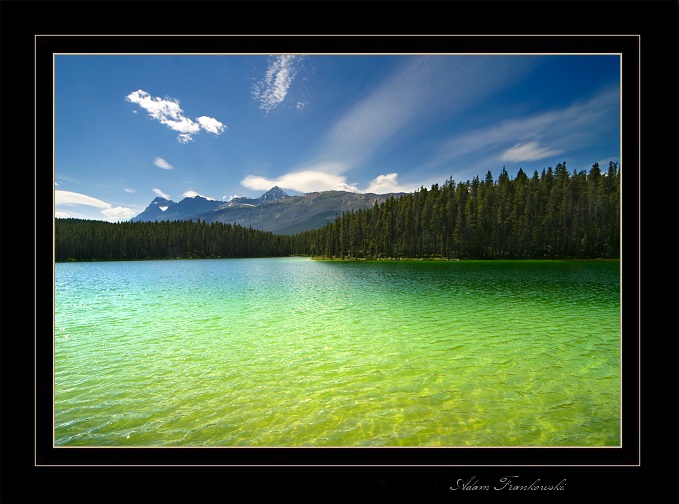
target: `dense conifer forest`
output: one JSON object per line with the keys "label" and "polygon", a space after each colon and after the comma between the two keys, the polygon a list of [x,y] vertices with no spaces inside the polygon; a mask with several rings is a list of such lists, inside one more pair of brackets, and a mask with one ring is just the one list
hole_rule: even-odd
{"label": "dense conifer forest", "polygon": [[481,258],[571,258],[619,257],[620,241],[620,174],[616,164],[612,163],[604,174],[596,163],[589,172],[582,171],[569,174],[565,163],[559,163],[554,171],[550,166],[539,175],[537,171],[529,178],[521,169],[513,180],[504,168],[495,182],[490,170],[483,181],[476,177],[471,181],[457,183],[450,179],[441,186],[435,185],[384,203],[369,210],[360,210],[346,214],[319,230],[307,234],[311,255],[329,257]]}
{"label": "dense conifer forest", "polygon": [[135,260],[153,259],[263,257],[290,256],[289,237],[275,235],[271,233],[229,224],[184,221],[140,222],[127,222],[111,223],[99,221],[72,219],[55,219],[55,261]]}
{"label": "dense conifer forest", "polygon": [[183,221],[161,222],[110,223],[72,219],[57,219],[55,223],[55,257],[57,261],[128,260],[174,258],[265,257],[304,255],[322,258],[360,259],[401,258],[485,259],[562,258],[620,258],[620,171],[613,161],[605,172],[595,163],[589,171],[582,170],[569,173],[565,162],[528,176],[521,168],[513,179],[504,167],[496,181],[488,171],[483,181],[476,177],[471,181],[457,183],[450,178],[441,186],[436,184],[367,208],[345,213],[323,227],[291,236],[283,236],[230,224]]}

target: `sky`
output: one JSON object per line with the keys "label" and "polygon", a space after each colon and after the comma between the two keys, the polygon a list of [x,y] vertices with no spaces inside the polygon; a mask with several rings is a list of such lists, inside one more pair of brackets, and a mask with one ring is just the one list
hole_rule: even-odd
{"label": "sky", "polygon": [[419,55],[313,54],[235,55],[88,55],[66,54],[54,56],[54,166],[55,216],[123,222],[142,212],[156,196],[176,201],[197,195],[226,202],[234,197],[258,197],[275,185],[292,195],[331,190],[377,193],[410,192],[452,179],[461,183],[491,172],[496,180],[503,166],[513,179],[520,168],[529,175],[564,162],[570,172],[588,170],[596,162],[606,168],[611,160],[620,163],[620,55],[608,55]]}

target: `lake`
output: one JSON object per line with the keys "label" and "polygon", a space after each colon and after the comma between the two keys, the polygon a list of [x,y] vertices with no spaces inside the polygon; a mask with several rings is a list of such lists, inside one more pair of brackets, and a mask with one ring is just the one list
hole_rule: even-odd
{"label": "lake", "polygon": [[325,446],[329,447],[422,446],[619,446],[621,442],[621,321],[620,261],[321,261],[297,258],[68,263],[55,264],[54,391],[54,445],[59,446]]}

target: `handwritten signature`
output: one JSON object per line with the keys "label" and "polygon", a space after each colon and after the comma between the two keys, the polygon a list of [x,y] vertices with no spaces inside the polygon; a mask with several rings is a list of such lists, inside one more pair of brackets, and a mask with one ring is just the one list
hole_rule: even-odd
{"label": "handwritten signature", "polygon": [[456,487],[451,486],[450,489],[454,491],[460,490],[481,491],[488,491],[492,490],[497,491],[505,490],[514,491],[561,491],[565,490],[566,484],[566,479],[562,479],[559,483],[553,484],[554,483],[547,484],[542,482],[540,477],[529,484],[518,484],[516,480],[520,477],[515,475],[513,476],[504,476],[499,479],[499,482],[494,485],[486,484],[481,484],[475,475],[466,480],[459,478],[456,483]]}

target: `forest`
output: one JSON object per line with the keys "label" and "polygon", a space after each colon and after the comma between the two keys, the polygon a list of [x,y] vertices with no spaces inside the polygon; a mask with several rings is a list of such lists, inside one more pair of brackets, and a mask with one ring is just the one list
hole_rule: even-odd
{"label": "forest", "polygon": [[290,238],[231,224],[184,221],[142,222],[124,222],[112,223],[100,221],[73,219],[55,219],[55,258],[56,262],[69,261],[131,260],[160,259],[262,257],[290,256]]}
{"label": "forest", "polygon": [[298,255],[329,259],[496,259],[619,258],[621,238],[620,173],[617,163],[611,162],[604,172],[596,162],[591,169],[569,172],[564,162],[528,176],[521,168],[513,179],[503,167],[496,181],[489,170],[485,177],[457,183],[451,178],[442,185],[435,184],[367,208],[343,213],[321,228],[289,236],[279,235],[231,224],[183,221],[111,223],[73,219],[55,219],[55,261],[133,260],[170,258],[271,257]]}

